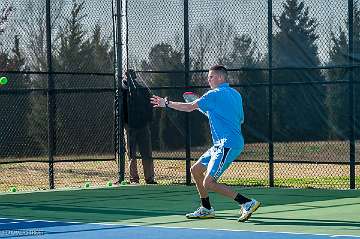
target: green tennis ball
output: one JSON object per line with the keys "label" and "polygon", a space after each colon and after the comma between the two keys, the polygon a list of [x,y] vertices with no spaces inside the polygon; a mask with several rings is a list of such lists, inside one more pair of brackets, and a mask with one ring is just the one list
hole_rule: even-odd
{"label": "green tennis ball", "polygon": [[7,77],[3,76],[4,77],[0,77],[0,85],[5,85],[9,82],[8,81]]}
{"label": "green tennis ball", "polygon": [[85,183],[85,188],[89,188],[90,187],[90,183],[86,182],[88,183]]}
{"label": "green tennis ball", "polygon": [[113,181],[108,181],[107,184],[108,187],[111,187],[113,185],[112,182]]}
{"label": "green tennis ball", "polygon": [[122,181],[121,184],[122,185],[127,185],[127,182],[126,181]]}
{"label": "green tennis ball", "polygon": [[16,192],[17,191],[16,187],[11,187],[10,190],[12,192]]}

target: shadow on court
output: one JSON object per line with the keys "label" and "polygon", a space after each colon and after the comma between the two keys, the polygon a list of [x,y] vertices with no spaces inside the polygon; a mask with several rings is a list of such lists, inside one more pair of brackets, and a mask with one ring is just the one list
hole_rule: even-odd
{"label": "shadow on court", "polygon": [[[136,219],[165,216],[182,215],[199,206],[199,200],[195,187],[179,186],[124,186],[104,189],[69,190],[65,191],[42,192],[18,194],[6,194],[0,195],[0,203],[1,217],[67,221],[88,222],[118,222],[122,220]],[[262,207],[300,203],[305,203],[315,201],[322,201],[347,198],[360,198],[360,190],[350,190],[346,191],[334,190],[262,188],[237,188],[237,190],[247,196],[256,198],[263,203]],[[276,218],[268,218],[263,223],[260,212],[253,223],[264,224],[272,223],[280,225],[297,224],[310,225],[328,226],[332,225],[345,226],[352,223],[352,226],[359,227],[360,223],[340,221],[328,221],[316,220],[312,221],[292,220],[276,220]],[[209,195],[217,211],[238,209],[235,202],[224,197],[214,194]],[[304,206],[304,208],[294,209],[288,209],[284,206],[284,212],[294,210],[304,210],[311,209],[314,207]],[[228,220],[237,220],[236,217],[220,216],[217,217]],[[327,208],[330,206],[323,206]]]}

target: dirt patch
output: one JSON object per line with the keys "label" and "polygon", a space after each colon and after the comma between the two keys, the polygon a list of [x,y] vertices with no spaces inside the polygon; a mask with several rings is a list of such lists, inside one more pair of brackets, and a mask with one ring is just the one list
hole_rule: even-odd
{"label": "dirt patch", "polygon": [[[331,164],[335,162],[348,162],[349,155],[348,142],[313,142],[311,143],[293,143],[275,144],[274,167],[274,177],[277,182],[287,182],[291,179],[311,179],[310,187],[316,187],[349,188],[346,178],[349,174],[349,165]],[[85,183],[89,182],[91,186],[105,186],[108,181],[118,181],[118,167],[117,160],[100,162],[55,162],[54,169],[55,188],[84,187]],[[8,191],[10,187],[16,186],[18,191],[25,191],[49,189],[49,183],[48,162],[35,162],[4,164],[0,164],[0,191]],[[268,163],[256,162],[258,160],[267,160],[268,144],[252,144],[247,146],[240,158],[240,162],[234,162],[220,180],[226,181],[247,180],[255,185],[261,182],[265,187],[268,181],[269,167]],[[179,159],[170,159],[185,157],[185,151],[176,151],[174,152],[153,152],[154,157],[168,158],[165,160],[155,160],[155,173],[157,181],[162,184],[186,183],[185,167],[186,161]],[[71,160],[85,158],[92,159],[111,158],[111,155],[93,156],[70,156],[57,158],[63,160]],[[199,158],[207,148],[200,149],[192,149],[191,158]],[[143,184],[143,171],[140,159],[138,162],[138,170]],[[303,164],[285,163],[286,160],[313,162]],[[360,142],[356,146],[356,156],[358,162],[360,158]],[[356,165],[356,175],[360,178],[360,165]],[[128,160],[126,160],[126,178],[128,178]],[[241,160],[256,160],[253,162],[241,162]],[[314,162],[325,162],[328,164],[314,164]],[[237,181],[243,183],[245,181]]]}

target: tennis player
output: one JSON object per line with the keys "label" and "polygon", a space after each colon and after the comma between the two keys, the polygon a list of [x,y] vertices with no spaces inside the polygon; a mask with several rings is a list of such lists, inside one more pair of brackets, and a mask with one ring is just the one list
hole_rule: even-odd
{"label": "tennis player", "polygon": [[208,191],[213,191],[228,197],[239,203],[240,207],[240,218],[237,220],[243,222],[249,219],[252,214],[260,206],[260,202],[254,199],[250,199],[234,191],[229,187],[223,184],[216,182],[219,178],[230,165],[240,154],[243,150],[244,146],[244,140],[241,132],[241,128],[244,118],[242,103],[242,98],[239,92],[229,86],[227,82],[227,71],[225,67],[221,65],[215,65],[210,68],[208,74],[208,82],[211,89],[200,98],[192,102],[187,103],[170,101],[167,97],[163,98],[155,95],[150,99],[154,107],[166,107],[180,111],[189,112],[199,109],[206,114],[208,118],[212,136],[213,146],[199,158],[199,159],[191,168],[191,173],[195,181],[201,201],[201,205],[196,211],[186,214],[186,217],[191,219],[196,218],[215,218],[215,211],[211,206]]}

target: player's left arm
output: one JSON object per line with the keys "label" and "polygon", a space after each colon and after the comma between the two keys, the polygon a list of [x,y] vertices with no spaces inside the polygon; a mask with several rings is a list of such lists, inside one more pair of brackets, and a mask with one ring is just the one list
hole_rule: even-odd
{"label": "player's left arm", "polygon": [[170,101],[166,102],[165,98],[153,95],[151,99],[151,103],[153,104],[153,107],[168,107],[179,111],[190,112],[191,112],[199,108],[197,101],[186,103],[182,102]]}

